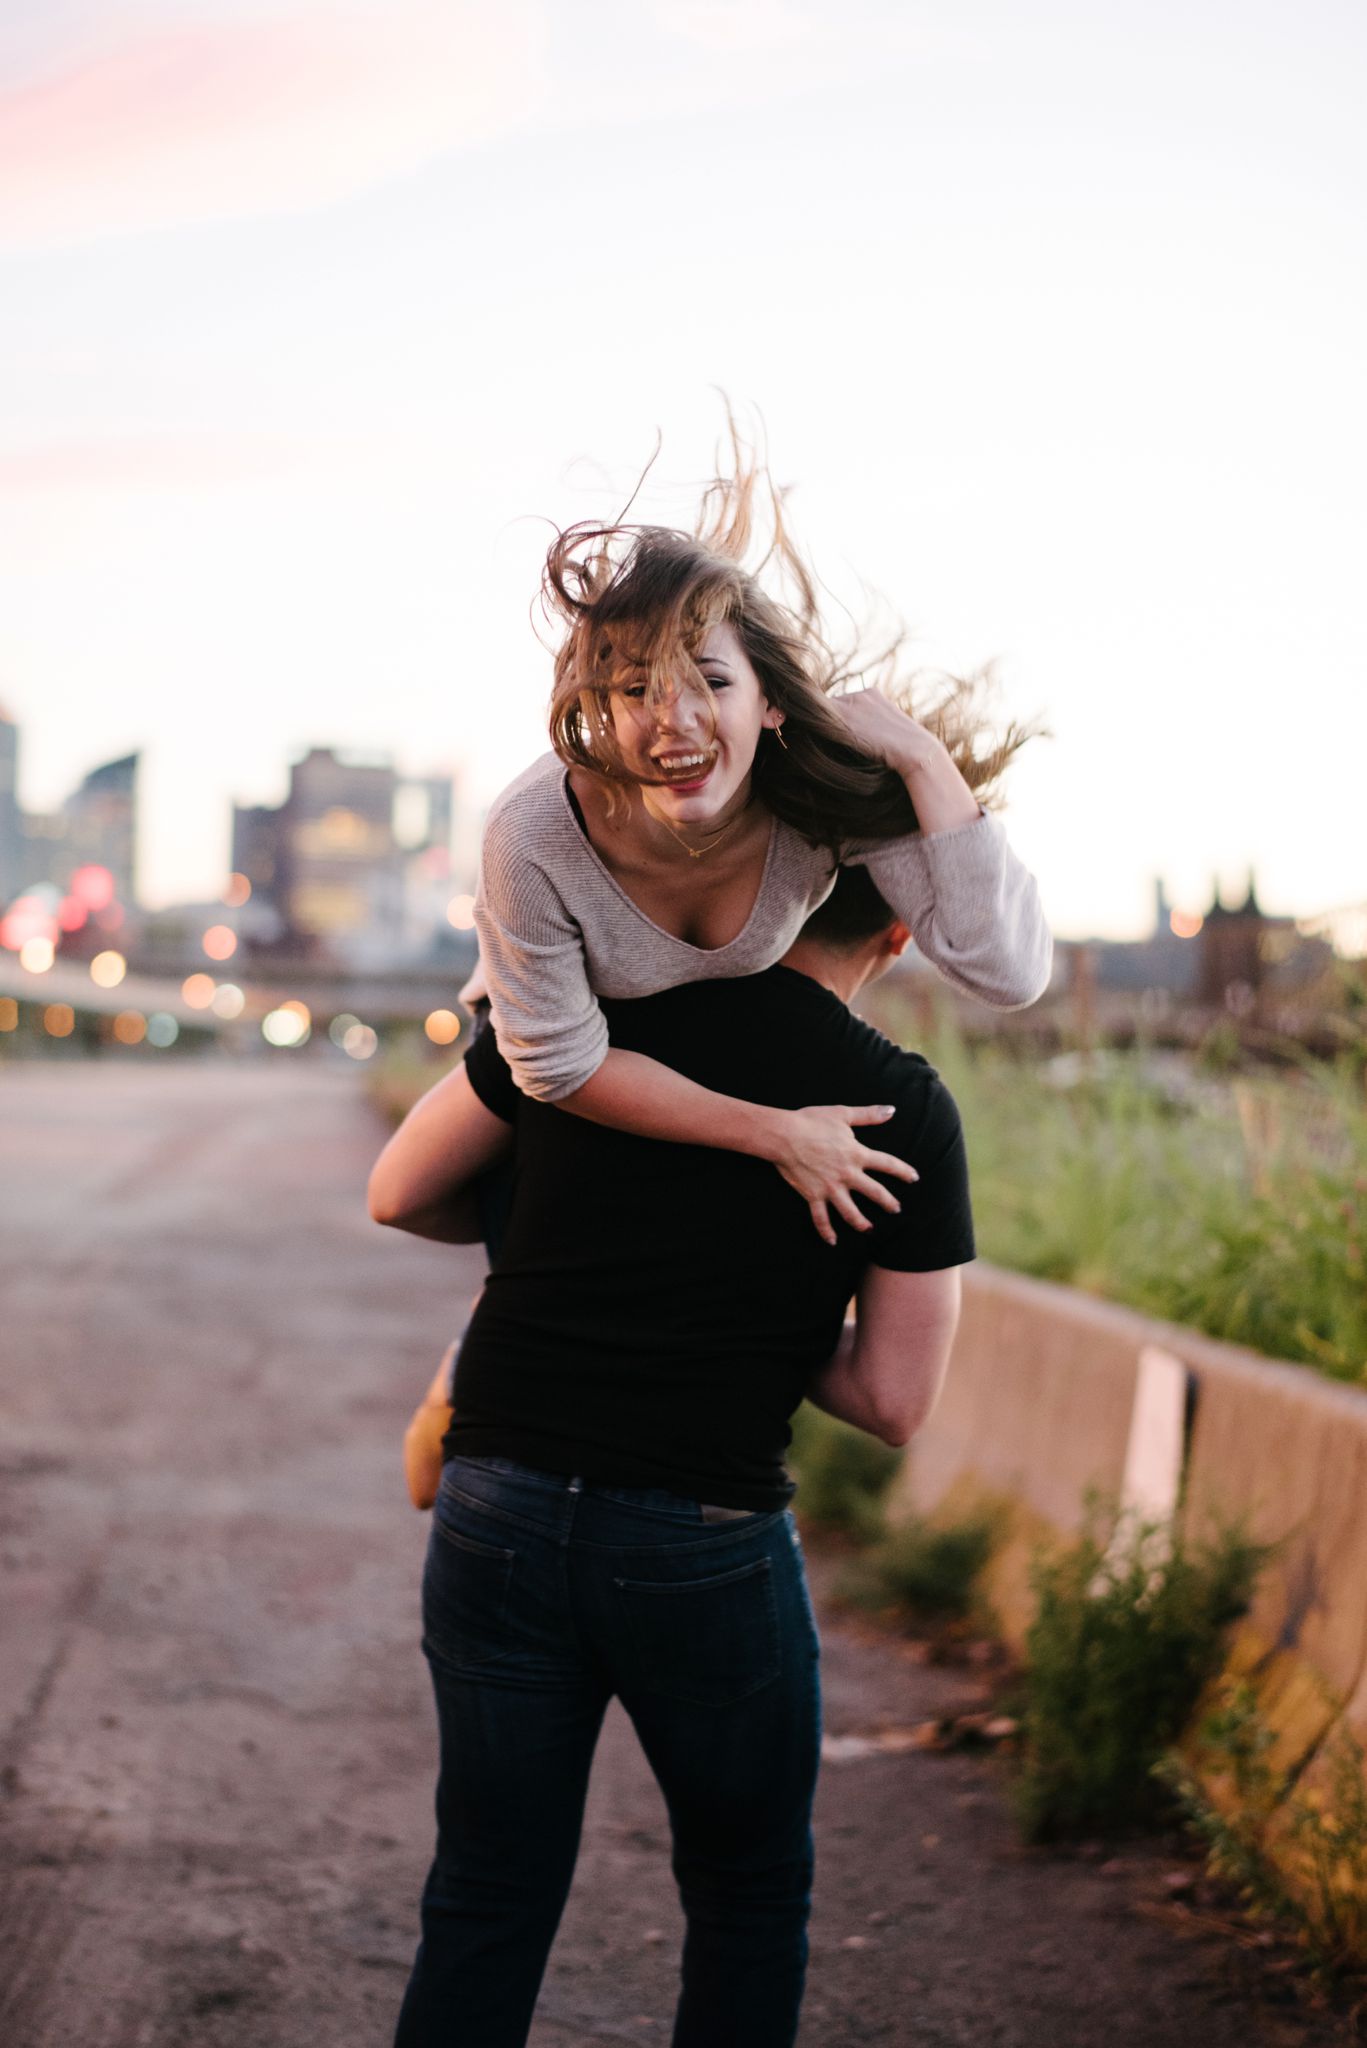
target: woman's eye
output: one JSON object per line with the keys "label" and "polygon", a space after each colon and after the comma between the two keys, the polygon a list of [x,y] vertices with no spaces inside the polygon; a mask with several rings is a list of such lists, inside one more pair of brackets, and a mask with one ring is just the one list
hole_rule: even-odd
{"label": "woman's eye", "polygon": [[712,690],[719,690],[728,687],[732,679],[726,676],[714,675],[703,678]]}
{"label": "woman's eye", "polygon": [[640,685],[624,686],[622,693],[626,698],[636,701],[643,700],[645,695],[645,685]]}

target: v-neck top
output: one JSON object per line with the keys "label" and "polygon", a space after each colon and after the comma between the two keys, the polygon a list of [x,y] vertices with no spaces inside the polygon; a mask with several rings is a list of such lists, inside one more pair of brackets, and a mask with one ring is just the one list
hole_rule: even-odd
{"label": "v-neck top", "polygon": [[[634,902],[598,855],[575,813],[565,765],[548,752],[512,783],[489,810],[474,915],[498,1042],[523,1093],[550,1102],[572,1093],[595,1073],[609,1050],[608,1029],[596,999],[642,997],[686,982],[753,975],[775,964],[794,942],[806,918],[830,893],[834,878],[830,854],[775,817],[755,902],[742,929],[722,947],[700,948],[667,932]],[[844,849],[842,864],[863,865],[895,914],[911,930],[918,948],[951,984],[999,1008],[1024,1007],[1048,986],[1053,949],[1033,878],[1012,852],[998,819],[982,810],[975,821],[940,834],[920,834]]]}

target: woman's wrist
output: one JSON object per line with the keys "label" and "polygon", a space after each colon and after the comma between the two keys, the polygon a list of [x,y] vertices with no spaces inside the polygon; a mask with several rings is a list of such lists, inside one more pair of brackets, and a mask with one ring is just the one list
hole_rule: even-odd
{"label": "woman's wrist", "polygon": [[737,1100],[735,1106],[738,1112],[732,1131],[728,1148],[776,1164],[789,1157],[795,1112]]}
{"label": "woman's wrist", "polygon": [[943,743],[922,728],[917,728],[916,744],[899,750],[899,757],[893,765],[906,786],[923,836],[953,830],[976,821],[981,807]]}

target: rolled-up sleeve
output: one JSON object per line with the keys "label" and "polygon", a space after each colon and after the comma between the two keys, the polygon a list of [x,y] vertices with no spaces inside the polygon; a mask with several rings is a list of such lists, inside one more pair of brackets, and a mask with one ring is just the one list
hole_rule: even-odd
{"label": "rolled-up sleeve", "polygon": [[844,863],[864,866],[893,911],[910,929],[919,950],[950,983],[996,1009],[1024,1008],[1038,999],[1050,984],[1053,950],[1035,879],[1011,849],[999,819],[983,810],[974,822],[946,831],[846,849]]}
{"label": "rolled-up sleeve", "polygon": [[509,820],[494,814],[486,827],[474,914],[489,993],[491,1018],[500,1046],[520,1090],[534,1099],[554,1102],[574,1092],[597,1072],[608,1052],[608,1027],[589,983],[582,935],[550,879],[518,842]]}

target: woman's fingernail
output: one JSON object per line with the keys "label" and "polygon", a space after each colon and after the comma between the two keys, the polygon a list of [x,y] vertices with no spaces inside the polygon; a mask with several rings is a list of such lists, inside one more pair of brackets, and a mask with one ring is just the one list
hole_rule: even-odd
{"label": "woman's fingernail", "polygon": [[892,1117],[895,1113],[895,1107],[888,1105],[881,1105],[878,1112],[881,1118],[885,1120]]}

